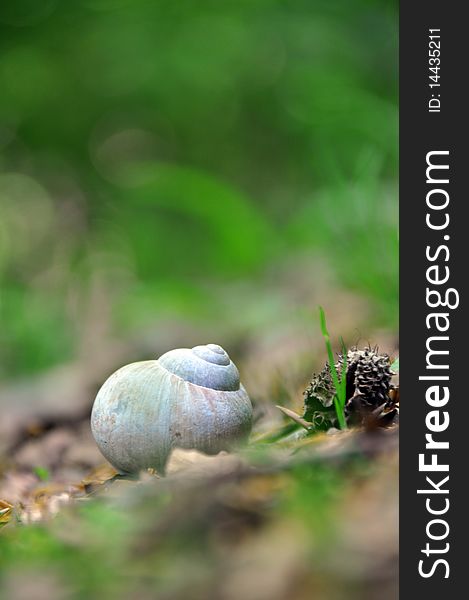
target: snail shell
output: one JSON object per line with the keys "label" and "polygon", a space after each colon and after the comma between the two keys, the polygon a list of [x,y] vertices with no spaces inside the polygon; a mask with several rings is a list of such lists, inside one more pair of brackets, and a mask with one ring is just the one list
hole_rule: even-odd
{"label": "snail shell", "polygon": [[222,347],[214,344],[188,349],[179,349],[168,352],[158,359],[133,363],[123,367],[110,376],[100,389],[93,405],[91,420],[92,433],[102,453],[119,471],[130,473],[151,467],[163,472],[168,455],[174,447],[201,450],[211,455],[227,449],[249,436],[252,420],[252,406],[246,391],[240,383],[238,370]]}

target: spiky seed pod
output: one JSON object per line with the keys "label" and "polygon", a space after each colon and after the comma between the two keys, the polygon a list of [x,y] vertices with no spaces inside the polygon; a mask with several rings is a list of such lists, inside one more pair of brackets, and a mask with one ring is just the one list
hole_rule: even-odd
{"label": "spiky seed pod", "polygon": [[335,392],[334,382],[332,381],[331,368],[327,362],[326,365],[319,375],[314,375],[308,388],[305,392],[306,399],[307,398],[319,400],[320,403],[327,408],[332,405]]}
{"label": "spiky seed pod", "polygon": [[[347,419],[352,422],[363,422],[366,416],[377,411],[381,414],[375,416],[379,420],[384,414],[387,421],[396,413],[396,401],[393,393],[394,387],[391,383],[391,379],[394,374],[391,369],[390,357],[386,354],[380,354],[377,347],[361,349],[354,347],[347,351],[346,370],[346,405],[345,410]],[[335,393],[335,388],[332,379],[330,366],[327,362],[320,374],[314,375],[310,384],[305,392],[305,404],[304,419],[314,421],[314,415],[322,409],[331,410]],[[340,353],[335,366],[339,379],[343,370],[344,356]],[[378,410],[382,406],[382,411]]]}
{"label": "spiky seed pod", "polygon": [[[390,358],[387,354],[380,354],[377,347],[373,348],[369,347],[361,350],[356,347],[352,347],[347,353],[346,395],[347,401],[347,405],[351,403],[353,399],[359,398],[363,408],[374,408],[386,404],[390,401],[389,394],[391,387],[391,379],[394,373],[392,372]],[[339,374],[343,364],[343,356],[340,355],[336,367]]]}
{"label": "spiky seed pod", "polygon": [[326,408],[332,406],[335,389],[332,378],[330,366],[327,362],[322,371],[318,374],[313,375],[313,377],[308,387],[304,393],[306,403],[316,400],[320,402]]}
{"label": "spiky seed pod", "polygon": [[314,375],[310,384],[304,394],[304,413],[303,418],[310,423],[318,430],[322,429],[326,430],[332,425],[332,421],[330,417],[334,412],[333,401],[335,394],[335,387],[332,378],[330,366],[327,362],[325,366],[319,375]]}

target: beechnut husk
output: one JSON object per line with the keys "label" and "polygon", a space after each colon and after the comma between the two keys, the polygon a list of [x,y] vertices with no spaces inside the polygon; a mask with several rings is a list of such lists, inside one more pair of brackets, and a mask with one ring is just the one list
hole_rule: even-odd
{"label": "beechnut husk", "polygon": [[[349,423],[362,423],[373,417],[387,423],[392,421],[397,411],[397,390],[391,382],[394,373],[391,369],[391,360],[388,354],[380,354],[377,347],[361,349],[354,347],[347,351],[346,358],[346,394],[345,415]],[[333,409],[333,402],[336,392],[331,373],[331,367],[327,362],[322,371],[314,375],[308,387],[304,393],[305,399],[305,407],[304,418],[308,421],[314,422],[316,415],[321,411]],[[343,371],[344,361],[344,354],[339,354],[335,367],[339,380]]]}

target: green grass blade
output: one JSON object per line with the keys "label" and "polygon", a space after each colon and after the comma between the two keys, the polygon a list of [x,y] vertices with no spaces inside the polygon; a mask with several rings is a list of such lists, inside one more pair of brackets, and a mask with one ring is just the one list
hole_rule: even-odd
{"label": "green grass blade", "polygon": [[346,382],[347,362],[347,349],[344,342],[341,337],[341,346],[343,361],[341,373],[340,388],[340,395],[339,393],[342,409],[346,408],[345,407],[346,401],[346,388],[347,380]]}
{"label": "green grass blade", "polygon": [[[342,375],[340,381],[339,379],[335,365],[334,357],[326,322],[325,314],[323,308],[319,305],[319,310],[321,331],[325,341],[332,378],[336,392],[334,399],[334,404],[339,425],[341,429],[346,429],[346,423],[344,410],[346,399],[346,379],[345,375],[346,369],[346,351],[344,355],[344,364],[342,368]],[[345,347],[342,341],[343,349]]]}
{"label": "green grass blade", "polygon": [[347,428],[346,423],[344,412],[339,400],[338,399],[337,394],[334,398],[334,405],[340,429],[344,430],[345,429]]}

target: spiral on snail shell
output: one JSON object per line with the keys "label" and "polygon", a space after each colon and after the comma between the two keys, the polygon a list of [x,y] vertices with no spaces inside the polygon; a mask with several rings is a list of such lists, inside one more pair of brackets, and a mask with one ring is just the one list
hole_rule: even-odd
{"label": "spiral on snail shell", "polygon": [[189,349],[176,349],[163,354],[159,359],[132,363],[121,368],[108,378],[99,391],[93,406],[91,418],[91,429],[98,446],[105,457],[121,472],[130,473],[151,467],[163,473],[168,456],[174,447],[191,448],[212,454],[227,450],[248,437],[252,421],[252,406],[247,393],[241,383],[238,370],[224,349],[216,344],[209,344]]}

